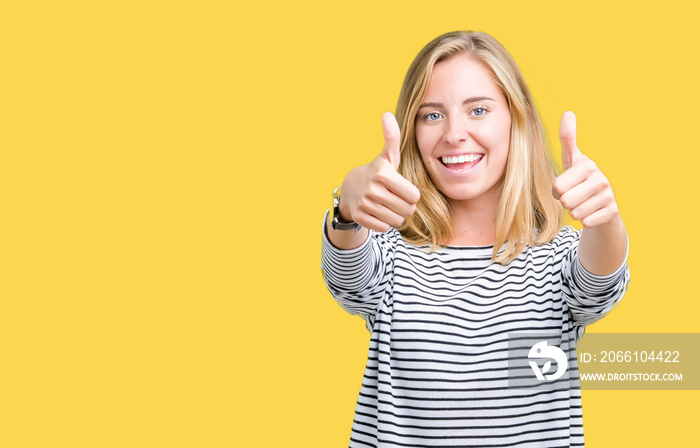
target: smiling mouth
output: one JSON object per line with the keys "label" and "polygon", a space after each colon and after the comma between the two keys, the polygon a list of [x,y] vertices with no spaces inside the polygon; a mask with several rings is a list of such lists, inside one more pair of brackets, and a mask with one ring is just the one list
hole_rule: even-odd
{"label": "smiling mouth", "polygon": [[456,170],[465,170],[471,168],[476,165],[481,161],[485,154],[467,154],[465,155],[456,156],[440,157],[439,159],[443,165],[449,169]]}

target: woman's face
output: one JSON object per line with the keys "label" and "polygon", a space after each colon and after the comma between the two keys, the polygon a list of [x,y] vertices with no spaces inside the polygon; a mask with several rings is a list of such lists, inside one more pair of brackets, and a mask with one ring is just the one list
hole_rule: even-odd
{"label": "woman's face", "polygon": [[505,96],[494,82],[490,71],[482,64],[468,55],[460,54],[438,63],[434,67],[425,98],[421,104],[416,121],[416,138],[423,162],[434,184],[455,205],[461,201],[486,201],[483,205],[492,205],[498,201],[498,189],[505,170],[510,142],[511,117]]}

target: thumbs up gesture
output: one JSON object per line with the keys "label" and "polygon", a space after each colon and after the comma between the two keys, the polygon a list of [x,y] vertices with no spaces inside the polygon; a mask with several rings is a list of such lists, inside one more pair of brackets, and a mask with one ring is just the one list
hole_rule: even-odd
{"label": "thumbs up gesture", "polygon": [[576,143],[576,118],[573,112],[567,111],[562,116],[560,127],[560,137],[562,149],[562,163],[564,172],[556,178],[553,184],[553,194],[570,213],[572,218],[581,222],[584,228],[589,228],[601,225],[609,222],[618,215],[618,208],[611,184],[595,163],[581,152]]}
{"label": "thumbs up gesture", "polygon": [[382,153],[370,163],[356,168],[349,172],[342,184],[341,200],[339,206],[341,219],[348,221],[354,221],[366,228],[381,232],[389,230],[390,226],[397,227],[403,223],[405,218],[413,214],[420,196],[419,190],[397,172],[400,161],[400,130],[396,119],[392,113],[386,112],[382,117],[385,144]]}

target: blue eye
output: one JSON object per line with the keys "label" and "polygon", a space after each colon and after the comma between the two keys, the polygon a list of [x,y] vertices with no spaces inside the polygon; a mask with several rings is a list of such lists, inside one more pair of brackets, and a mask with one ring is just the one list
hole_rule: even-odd
{"label": "blue eye", "polygon": [[473,110],[474,115],[479,116],[485,115],[486,111],[487,110],[482,107],[478,107]]}
{"label": "blue eye", "polygon": [[424,115],[424,119],[428,121],[433,121],[437,120],[441,118],[441,114],[440,114],[436,112],[432,112]]}

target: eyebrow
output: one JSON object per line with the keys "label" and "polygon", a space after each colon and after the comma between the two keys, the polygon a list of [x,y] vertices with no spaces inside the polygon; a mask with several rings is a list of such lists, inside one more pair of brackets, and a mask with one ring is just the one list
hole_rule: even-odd
{"label": "eyebrow", "polygon": [[[471,97],[464,100],[462,104],[465,105],[474,102],[490,100],[488,101],[494,101],[492,98],[483,96],[477,96],[475,97]],[[444,104],[440,103],[422,103],[419,108],[428,107],[444,107]]]}

